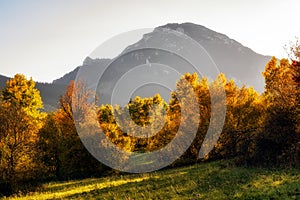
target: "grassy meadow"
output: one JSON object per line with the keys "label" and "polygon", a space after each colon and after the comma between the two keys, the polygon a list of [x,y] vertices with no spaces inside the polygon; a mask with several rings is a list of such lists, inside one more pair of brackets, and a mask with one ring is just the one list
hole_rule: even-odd
{"label": "grassy meadow", "polygon": [[204,163],[173,169],[167,169],[155,172],[144,174],[135,174],[117,175],[101,178],[94,178],[61,182],[52,182],[41,185],[36,191],[23,195],[20,193],[6,199],[36,199],[40,200],[45,199],[121,199],[125,200],[130,199],[300,199],[300,169],[284,169],[248,168],[231,166],[230,161],[215,161],[217,162]]}

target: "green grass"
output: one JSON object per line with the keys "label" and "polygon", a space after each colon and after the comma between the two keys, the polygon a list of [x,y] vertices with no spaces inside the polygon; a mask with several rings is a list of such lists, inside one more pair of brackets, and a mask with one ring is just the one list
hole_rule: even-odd
{"label": "green grass", "polygon": [[275,169],[255,168],[231,167],[228,161],[218,161],[216,162],[208,163],[173,169],[164,170],[147,174],[119,175],[103,178],[98,178],[60,182],[53,182],[42,185],[37,191],[23,196],[22,195],[8,198],[9,199],[91,199],[120,199],[124,200],[129,199],[196,199],[300,199],[300,169]]}

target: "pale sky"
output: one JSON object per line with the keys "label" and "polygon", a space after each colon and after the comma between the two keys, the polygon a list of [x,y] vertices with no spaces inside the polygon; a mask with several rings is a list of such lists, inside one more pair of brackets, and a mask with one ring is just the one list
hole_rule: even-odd
{"label": "pale sky", "polygon": [[254,0],[250,1],[234,0],[154,0],[97,0],[50,0],[46,1],[30,0],[0,0],[0,75],[12,76],[17,73],[22,73],[37,81],[50,82],[79,66],[88,55],[103,42],[120,33],[142,28],[152,28],[169,23],[179,23],[190,22],[202,25],[224,34],[250,48],[258,53],[266,55],[273,55],[281,58],[286,56],[283,46],[300,34],[299,12],[300,0]]}

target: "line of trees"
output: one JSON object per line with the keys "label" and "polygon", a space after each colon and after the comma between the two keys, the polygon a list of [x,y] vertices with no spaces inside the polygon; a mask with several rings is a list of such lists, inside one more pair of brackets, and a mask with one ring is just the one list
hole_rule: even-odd
{"label": "line of trees", "polygon": [[[299,96],[300,68],[299,43],[297,42],[290,49],[294,57],[291,64],[288,59],[277,60],[274,56],[267,64],[263,75],[265,79],[265,93],[259,94],[251,87],[238,87],[233,80],[227,80],[224,74],[220,74],[211,84],[206,77],[201,79],[195,74],[186,74],[178,81],[176,90],[172,92],[170,102],[165,102],[158,93],[155,97],[145,98],[137,97],[129,102],[125,107],[114,105],[103,105],[98,107],[98,118],[99,124],[108,138],[116,145],[126,151],[136,151],[140,152],[155,151],[167,145],[176,135],[180,130],[190,135],[192,122],[199,124],[196,136],[190,147],[176,163],[193,162],[199,162],[199,151],[211,122],[211,92],[214,91],[218,95],[218,86],[224,88],[226,95],[226,116],[222,133],[213,149],[203,160],[232,159],[239,165],[292,166],[299,166],[300,156]],[[74,90],[80,90],[81,98],[87,98],[89,90],[84,89],[83,85],[78,86],[73,82],[69,85],[65,94],[60,98],[58,111],[46,114],[41,110],[43,106],[39,92],[35,87],[35,83],[32,79],[27,80],[25,76],[18,74],[13,78],[9,80],[1,93],[0,102],[0,194],[13,189],[21,182],[28,181],[79,178],[104,175],[115,171],[103,165],[90,155],[81,142],[76,130],[73,118],[72,105],[72,95]],[[150,138],[136,138],[131,135],[139,135],[137,125],[141,127],[150,126],[153,133]],[[127,127],[127,131],[123,131],[113,116],[113,113],[124,119],[124,112],[127,108],[130,112],[131,121],[123,121],[122,127]],[[84,112],[85,106],[80,99],[74,103]],[[184,103],[189,114],[183,117],[181,108]],[[196,95],[197,106],[190,101]],[[216,100],[214,104],[222,104]],[[179,100],[178,95],[184,98]]]}

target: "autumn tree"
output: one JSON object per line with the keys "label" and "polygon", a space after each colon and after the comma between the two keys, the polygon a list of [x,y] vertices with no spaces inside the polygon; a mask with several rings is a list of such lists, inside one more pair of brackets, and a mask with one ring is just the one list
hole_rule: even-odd
{"label": "autumn tree", "polygon": [[266,114],[264,129],[260,135],[257,147],[257,158],[267,164],[273,164],[277,165],[288,164],[295,164],[299,162],[299,133],[298,129],[299,117],[299,91],[297,91],[299,87],[299,81],[297,84],[297,79],[295,76],[295,72],[296,66],[290,64],[288,59],[283,59],[279,61],[274,57],[273,57],[266,66],[265,70],[263,74],[265,78],[265,90],[264,95],[265,101],[264,101],[267,111],[267,116]]}
{"label": "autumn tree", "polygon": [[[132,100],[126,105],[121,107],[117,105],[113,106],[109,105],[102,105],[99,110],[98,114],[101,127],[108,138],[116,145],[126,151],[152,151],[163,147],[169,140],[167,139],[168,123],[168,119],[167,112],[168,108],[167,103],[163,100],[159,94],[158,94],[153,97],[145,98],[137,97]],[[145,135],[145,138],[138,136]]]}
{"label": "autumn tree", "polygon": [[[194,162],[198,159],[199,155],[199,151],[204,138],[207,132],[209,124],[210,118],[210,103],[209,84],[208,79],[204,77],[200,80],[196,73],[190,74],[185,74],[178,80],[176,90],[172,94],[172,98],[170,102],[171,119],[170,124],[174,131],[178,131],[179,126],[186,134],[191,134],[196,133],[193,141],[181,159],[185,162]],[[182,110],[185,107],[188,113],[183,116]],[[181,102],[179,101],[178,96],[182,98]]]}
{"label": "autumn tree", "polygon": [[43,106],[39,91],[35,87],[35,83],[32,79],[27,80],[24,75],[18,74],[14,76],[14,78],[7,81],[6,86],[2,92],[0,99],[1,100],[0,111],[0,134],[1,158],[0,162],[2,179],[13,182],[23,179],[32,178],[38,168],[37,164],[33,162],[35,153],[35,146],[37,139],[37,131],[41,128],[44,115],[40,110]]}
{"label": "autumn tree", "polygon": [[[93,175],[96,175],[101,172],[103,165],[94,158],[85,148],[80,139],[75,126],[74,119],[81,119],[77,116],[74,117],[74,113],[83,117],[86,117],[87,107],[86,99],[88,98],[89,92],[83,83],[79,82],[76,84],[71,82],[66,91],[59,101],[59,109],[54,113],[49,115],[45,125],[39,133],[39,142],[40,146],[44,151],[42,155],[43,164],[48,167],[52,175],[58,178],[85,177]],[[76,97],[72,95],[76,93]],[[73,112],[75,108],[77,112]]]}
{"label": "autumn tree", "polygon": [[43,173],[43,177],[44,179],[57,177],[57,178],[61,176],[61,156],[63,153],[62,139],[63,139],[61,130],[59,122],[61,122],[56,118],[58,117],[56,113],[49,113],[46,118],[44,125],[40,130],[38,134],[38,142],[37,144],[39,156],[38,158],[40,165],[40,169]]}
{"label": "autumn tree", "polygon": [[300,41],[298,36],[297,38],[296,36],[295,41],[290,41],[290,44],[285,46],[285,48],[287,52],[289,59],[292,61],[300,62]]}
{"label": "autumn tree", "polygon": [[[103,105],[99,108],[98,113],[98,115],[100,126],[106,136],[113,144],[122,149],[125,151],[133,151],[135,143],[130,136],[127,135],[127,132],[122,131],[122,130],[118,125],[114,117],[114,113],[119,115],[120,118],[122,114],[122,108],[116,105],[115,107],[114,107],[110,105]],[[127,121],[123,121],[123,125],[129,127],[129,125]]]}
{"label": "autumn tree", "polygon": [[219,158],[237,158],[236,161],[240,164],[248,162],[248,159],[250,159],[254,152],[255,144],[255,140],[257,133],[261,128],[263,121],[263,116],[264,110],[259,95],[252,87],[248,88],[244,86],[240,88],[236,86],[233,80],[231,80],[225,85],[226,95],[227,96],[226,101],[227,110],[226,111],[226,118],[223,130],[219,140],[216,148],[217,152]]}

